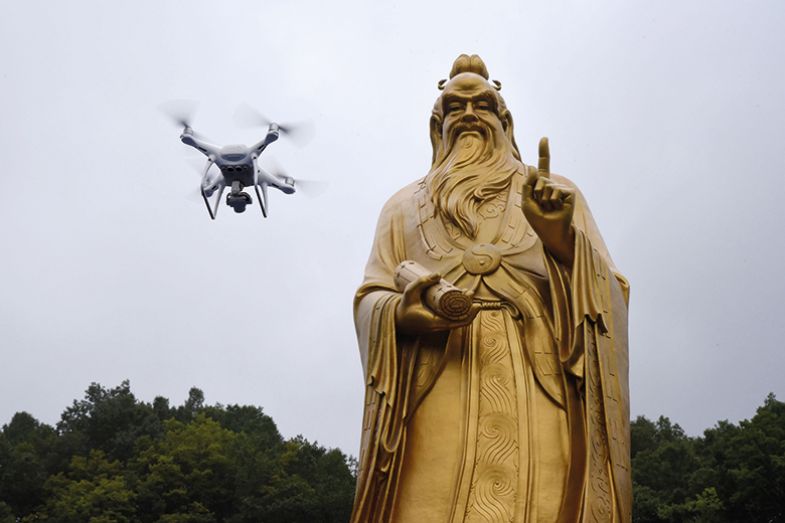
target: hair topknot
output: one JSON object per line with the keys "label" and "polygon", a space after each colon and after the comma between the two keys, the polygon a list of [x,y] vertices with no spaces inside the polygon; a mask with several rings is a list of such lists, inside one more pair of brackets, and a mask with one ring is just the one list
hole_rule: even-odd
{"label": "hair topknot", "polygon": [[454,62],[450,74],[450,79],[461,73],[469,72],[477,74],[483,77],[487,80],[489,79],[489,74],[485,64],[479,56],[475,54],[470,56],[466,54],[461,54]]}

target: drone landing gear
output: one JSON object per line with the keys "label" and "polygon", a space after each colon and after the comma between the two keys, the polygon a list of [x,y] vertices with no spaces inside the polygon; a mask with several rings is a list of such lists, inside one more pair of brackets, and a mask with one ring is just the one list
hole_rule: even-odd
{"label": "drone landing gear", "polygon": [[243,186],[239,181],[232,181],[231,192],[227,196],[226,201],[227,205],[233,208],[236,213],[241,213],[245,211],[246,206],[252,204],[252,200],[249,194],[242,192]]}

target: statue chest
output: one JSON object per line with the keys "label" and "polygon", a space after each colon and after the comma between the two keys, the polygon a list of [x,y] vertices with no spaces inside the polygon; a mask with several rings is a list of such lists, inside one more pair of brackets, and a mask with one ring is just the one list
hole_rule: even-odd
{"label": "statue chest", "polygon": [[521,178],[516,176],[508,192],[479,208],[479,227],[475,238],[470,238],[456,225],[445,220],[435,212],[424,185],[414,194],[404,215],[404,236],[406,259],[412,259],[461,287],[473,290],[478,299],[488,300],[512,293],[519,295],[528,288],[534,296],[547,297],[547,272],[545,267],[542,244],[524,217],[519,198]]}

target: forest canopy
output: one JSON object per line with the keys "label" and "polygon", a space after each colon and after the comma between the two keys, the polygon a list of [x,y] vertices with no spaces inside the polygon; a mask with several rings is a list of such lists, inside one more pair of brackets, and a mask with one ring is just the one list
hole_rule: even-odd
{"label": "forest canopy", "polygon": [[347,522],[354,492],[353,460],[336,449],[326,449],[299,436],[284,440],[272,419],[258,407],[231,405],[205,406],[203,391],[193,387],[183,405],[171,408],[167,399],[159,396],[150,404],[137,400],[126,380],[114,389],[91,384],[82,400],[76,401],[63,412],[55,428],[39,422],[28,413],[18,412],[0,433],[0,522],[33,521],[109,523],[140,522],[182,523],[237,522]]}
{"label": "forest canopy", "polygon": [[[166,398],[156,397],[150,404],[136,399],[127,380],[113,388],[90,384],[82,400],[75,400],[64,412],[54,428],[21,411],[0,431],[0,523],[44,521],[68,523],[206,523],[219,522],[331,523],[349,520],[354,492],[356,461],[338,449],[327,449],[300,436],[285,440],[261,407],[232,405],[206,405],[202,391],[193,387],[183,405],[172,407]],[[631,433],[635,522],[785,522],[785,404],[770,394],[751,419],[735,424],[722,420],[699,437],[691,437],[665,416],[653,421],[641,416],[632,421]]]}

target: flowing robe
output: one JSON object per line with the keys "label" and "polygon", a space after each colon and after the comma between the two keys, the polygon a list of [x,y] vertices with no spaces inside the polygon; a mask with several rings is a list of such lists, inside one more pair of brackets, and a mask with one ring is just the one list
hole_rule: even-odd
{"label": "flowing robe", "polygon": [[[631,517],[627,329],[627,282],[615,269],[583,196],[577,191],[573,223],[576,232],[574,264],[563,268],[544,248],[522,213],[520,195],[526,172],[514,175],[494,241],[479,244],[437,217],[423,179],[403,189],[388,201],[381,214],[364,280],[355,297],[355,320],[366,387],[362,437],[353,522],[575,522],[579,521],[628,522]],[[396,333],[395,311],[401,296],[393,284],[394,269],[404,260],[414,260],[462,288],[476,290],[484,308],[469,326],[442,333],[414,336]],[[566,178],[551,175],[559,183],[573,185]]]}

